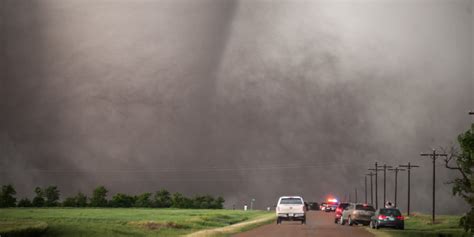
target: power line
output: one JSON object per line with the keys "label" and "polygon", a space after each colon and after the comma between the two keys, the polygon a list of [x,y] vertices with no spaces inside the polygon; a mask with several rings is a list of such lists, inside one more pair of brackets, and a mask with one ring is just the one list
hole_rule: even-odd
{"label": "power line", "polygon": [[[260,171],[265,170],[295,169],[314,168],[325,168],[335,166],[339,167],[342,166],[364,166],[357,163],[322,163],[324,164],[304,165],[298,165],[298,166],[290,164],[291,165],[273,166],[249,167],[206,167],[184,168],[172,168],[150,169],[94,169],[82,170],[60,169],[24,169],[21,171],[28,172],[33,172],[56,173],[149,173],[172,172],[207,172],[230,171],[251,171],[256,170]],[[9,172],[8,169],[2,169],[5,171],[0,171],[0,173],[5,173]],[[13,172],[18,172],[17,170]]]}

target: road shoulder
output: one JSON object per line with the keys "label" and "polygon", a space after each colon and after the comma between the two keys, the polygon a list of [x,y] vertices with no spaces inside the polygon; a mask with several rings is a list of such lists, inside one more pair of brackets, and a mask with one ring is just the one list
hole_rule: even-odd
{"label": "road shoulder", "polygon": [[246,221],[232,225],[227,226],[218,228],[210,229],[203,230],[186,235],[186,237],[206,237],[210,236],[214,237],[227,236],[247,231],[267,224],[274,222],[275,218],[275,214],[272,212],[256,218],[252,220]]}

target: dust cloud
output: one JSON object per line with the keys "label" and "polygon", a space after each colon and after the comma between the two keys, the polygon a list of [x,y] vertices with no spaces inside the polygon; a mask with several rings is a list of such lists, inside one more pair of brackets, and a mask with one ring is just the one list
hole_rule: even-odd
{"label": "dust cloud", "polygon": [[[413,208],[418,211],[430,211],[431,163],[417,154],[450,143],[474,121],[466,114],[474,105],[474,47],[474,2],[467,0],[446,1],[406,0],[305,1],[193,0],[84,0],[0,0],[0,168],[0,183],[14,183],[20,196],[32,196],[33,187],[54,184],[67,196],[78,191],[89,193],[96,185],[106,185],[112,192],[136,193],[164,188],[189,195],[209,193],[226,197],[226,207],[241,207],[255,197],[257,209],[272,206],[280,194],[299,194],[309,201],[320,201],[332,194],[342,199],[358,189],[359,201],[363,201],[364,176],[376,161],[393,165],[411,162],[422,167],[413,171]],[[464,212],[462,201],[451,197],[450,186],[443,184],[457,175],[444,169],[439,162],[437,186],[438,209],[443,213]],[[406,173],[399,173],[399,205],[405,207]],[[393,200],[393,173],[387,173],[387,198]],[[380,204],[383,193],[380,178],[379,187]]]}

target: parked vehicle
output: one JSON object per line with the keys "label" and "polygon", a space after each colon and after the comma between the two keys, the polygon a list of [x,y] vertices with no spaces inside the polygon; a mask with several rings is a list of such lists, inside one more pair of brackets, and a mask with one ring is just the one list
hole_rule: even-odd
{"label": "parked vehicle", "polygon": [[308,210],[320,210],[320,207],[318,203],[316,202],[308,202]]}
{"label": "parked vehicle", "polygon": [[302,225],[306,223],[306,209],[304,204],[304,200],[299,196],[284,196],[279,198],[276,209],[277,224],[281,224],[282,220],[289,221],[301,221]]}
{"label": "parked vehicle", "polygon": [[340,220],[340,224],[343,225],[346,223],[351,226],[355,224],[358,224],[369,225],[371,221],[372,215],[373,217],[375,213],[375,209],[370,205],[357,203],[350,203],[343,211]]}
{"label": "parked vehicle", "polygon": [[404,228],[404,218],[399,210],[395,208],[381,208],[375,212],[375,215],[371,218],[370,227],[374,229],[378,229],[382,227],[390,227],[399,229],[403,230]]}
{"label": "parked vehicle", "polygon": [[327,212],[334,212],[336,209],[338,205],[338,203],[327,203],[325,210]]}
{"label": "parked vehicle", "polygon": [[326,202],[322,202],[320,206],[320,210],[322,211],[326,211],[325,210],[327,206],[327,203]]}
{"label": "parked vehicle", "polygon": [[335,222],[336,224],[339,223],[342,213],[345,208],[351,204],[349,203],[339,203],[339,204],[335,211]]}

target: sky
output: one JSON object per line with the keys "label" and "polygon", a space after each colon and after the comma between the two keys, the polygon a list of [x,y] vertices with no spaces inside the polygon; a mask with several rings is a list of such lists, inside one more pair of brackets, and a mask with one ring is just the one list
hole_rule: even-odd
{"label": "sky", "polygon": [[[458,134],[468,129],[474,118],[466,113],[474,108],[474,0],[334,0],[296,1],[243,0],[0,0],[0,184],[13,183],[20,197],[32,197],[35,186],[57,185],[65,197],[79,191],[89,193],[97,185],[105,185],[112,195],[117,192],[138,193],[166,189],[191,196],[201,194],[223,195],[227,207],[241,207],[255,197],[257,209],[273,206],[280,195],[302,195],[305,200],[319,202],[331,195],[343,200],[357,191],[359,202],[364,198],[364,176],[375,162],[394,166],[410,162],[422,166],[412,171],[412,210],[427,212],[431,210],[431,190],[432,166],[430,160],[419,156],[420,152],[453,145]],[[441,160],[437,164],[437,208],[442,213],[462,213],[466,208],[461,199],[451,197],[451,187],[445,183],[457,176],[455,172],[446,170]],[[400,172],[398,181],[399,207],[406,207],[407,172]],[[393,200],[394,173],[387,172],[387,200]],[[383,179],[379,176],[379,204],[382,200]]]}

